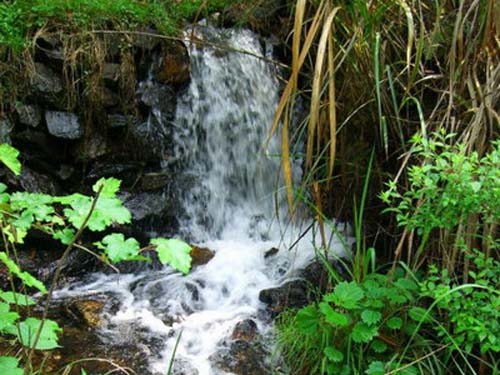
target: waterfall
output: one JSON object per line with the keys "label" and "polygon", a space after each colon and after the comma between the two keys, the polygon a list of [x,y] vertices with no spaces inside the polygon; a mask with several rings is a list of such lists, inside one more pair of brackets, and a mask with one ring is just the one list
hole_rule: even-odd
{"label": "waterfall", "polygon": [[[171,123],[174,143],[173,151],[177,173],[192,176],[193,187],[182,190],[181,237],[188,236],[216,253],[208,264],[196,268],[186,277],[167,268],[160,271],[150,271],[135,275],[95,275],[94,280],[83,285],[72,286],[58,292],[59,297],[98,293],[111,293],[119,302],[119,307],[108,310],[106,318],[107,324],[100,329],[102,338],[111,342],[127,342],[143,334],[148,342],[161,343],[151,350],[150,363],[152,373],[165,374],[177,339],[181,335],[176,354],[176,362],[183,374],[215,375],[224,373],[215,367],[211,358],[225,342],[238,322],[250,318],[256,322],[260,334],[264,336],[270,331],[271,325],[258,296],[261,290],[279,285],[292,275],[294,269],[304,267],[314,255],[313,237],[306,235],[297,245],[296,240],[305,228],[278,220],[276,213],[286,208],[280,176],[279,141],[273,138],[266,151],[264,147],[278,102],[280,89],[275,66],[269,62],[271,47],[247,30],[223,30],[198,25],[195,30],[187,30],[186,35],[193,35],[200,42],[189,47],[192,64],[192,73],[190,85],[177,98],[176,117]],[[264,253],[274,247],[280,247],[278,254],[266,259]],[[334,237],[331,248],[338,250],[342,247]],[[300,168],[294,166],[295,179],[300,179]],[[287,251],[293,242],[295,251]]]}

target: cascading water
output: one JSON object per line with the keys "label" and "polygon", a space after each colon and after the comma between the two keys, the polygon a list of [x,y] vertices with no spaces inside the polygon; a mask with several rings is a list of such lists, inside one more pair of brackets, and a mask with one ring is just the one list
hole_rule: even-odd
{"label": "cascading water", "polygon": [[[177,113],[173,125],[175,158],[182,161],[179,173],[193,175],[194,187],[184,192],[183,205],[186,213],[181,220],[181,236],[187,236],[215,251],[215,256],[208,264],[195,268],[189,275],[183,276],[168,269],[134,275],[95,275],[94,282],[67,288],[58,292],[59,297],[98,293],[113,294],[120,302],[118,308],[108,312],[107,323],[101,330],[103,340],[126,342],[139,331],[147,336],[159,338],[156,352],[151,352],[151,369],[154,374],[165,374],[178,337],[182,333],[176,353],[179,374],[223,374],[211,360],[238,322],[250,318],[257,322],[259,333],[265,336],[270,327],[258,297],[261,290],[276,286],[292,275],[293,269],[305,266],[314,254],[311,237],[306,237],[291,251],[286,251],[302,229],[286,224],[286,231],[276,218],[275,192],[279,190],[279,160],[276,156],[279,149],[276,140],[270,143],[268,155],[264,151],[263,146],[272,122],[278,99],[279,87],[273,65],[263,60],[267,52],[255,35],[249,31],[219,30],[206,26],[197,26],[193,36],[209,43],[193,45],[190,49],[192,64],[192,78],[189,88],[177,98]],[[278,254],[265,260],[264,253],[272,247],[280,247]],[[223,49],[210,47],[210,43],[225,45]],[[332,249],[341,249],[339,243],[334,240]],[[249,53],[235,52],[242,49]]]}

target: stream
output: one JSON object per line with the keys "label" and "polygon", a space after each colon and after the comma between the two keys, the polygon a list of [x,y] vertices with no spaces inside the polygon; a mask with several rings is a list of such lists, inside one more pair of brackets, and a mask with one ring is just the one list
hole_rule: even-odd
{"label": "stream", "polygon": [[[280,155],[279,134],[271,140],[268,150],[264,149],[280,94],[276,66],[258,56],[272,58],[272,45],[247,30],[217,29],[207,26],[199,26],[193,31],[188,29],[185,33],[212,44],[223,45],[228,49],[213,48],[208,45],[191,45],[189,49],[191,60],[191,83],[178,97],[175,119],[169,123],[164,122],[160,107],[153,110],[150,126],[170,127],[173,132],[175,158],[179,174],[191,177],[195,182],[191,188],[180,192],[183,211],[179,213],[180,227],[178,236],[215,252],[215,256],[207,264],[196,267],[186,277],[167,267],[159,271],[146,271],[136,274],[94,274],[84,283],[72,284],[56,292],[55,299],[102,294],[111,295],[116,302],[114,307],[103,310],[103,323],[99,328],[99,335],[103,342],[128,342],[138,335],[145,337],[145,342],[156,343],[149,348],[149,366],[152,374],[166,374],[177,340],[174,373],[192,375],[212,375],[229,373],[216,363],[217,352],[227,347],[234,328],[239,322],[249,319],[254,320],[262,344],[268,353],[273,353],[272,321],[258,295],[262,290],[278,286],[296,276],[296,271],[308,265],[314,257],[314,230],[306,231],[310,224],[308,219],[297,220],[294,224],[289,223],[280,172]],[[330,248],[341,255],[343,247],[335,236],[331,236]],[[293,168],[295,181],[301,178],[301,159],[296,159]],[[274,256],[264,257],[271,248],[280,249]],[[235,52],[230,49],[246,50],[249,54]]]}

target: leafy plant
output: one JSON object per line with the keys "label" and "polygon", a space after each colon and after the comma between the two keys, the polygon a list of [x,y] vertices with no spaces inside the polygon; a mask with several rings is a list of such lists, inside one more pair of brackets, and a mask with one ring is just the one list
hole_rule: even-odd
{"label": "leafy plant", "polygon": [[[349,374],[353,373],[382,374],[395,368],[394,353],[415,330],[422,316],[418,307],[409,307],[415,304],[419,289],[417,282],[399,275],[392,283],[390,274],[371,273],[360,283],[354,281],[348,282],[344,281],[337,284],[331,293],[325,294],[320,302],[306,306],[295,313],[288,313],[281,317],[278,326],[278,336],[284,351],[286,359],[293,364],[293,368],[313,374]],[[402,373],[415,373],[415,368],[409,365]],[[295,331],[296,337],[288,337],[287,330]]]}

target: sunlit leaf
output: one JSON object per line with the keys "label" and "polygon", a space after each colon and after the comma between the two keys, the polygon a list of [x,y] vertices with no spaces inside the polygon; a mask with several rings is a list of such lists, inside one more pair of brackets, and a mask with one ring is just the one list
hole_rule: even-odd
{"label": "sunlit leaf", "polygon": [[116,233],[105,236],[101,242],[105,245],[104,250],[109,259],[113,262],[132,260],[136,259],[139,254],[140,245],[137,240],[133,238],[129,238],[125,241],[124,235],[120,233]]}
{"label": "sunlit leaf", "polygon": [[19,175],[21,172],[21,164],[19,160],[18,161],[19,151],[8,144],[0,144],[0,161],[16,175]]}
{"label": "sunlit leaf", "polygon": [[156,239],[151,240],[151,244],[155,246],[160,260],[162,264],[168,264],[174,268],[186,274],[189,272],[191,265],[191,258],[190,254],[192,247],[182,240],[176,239],[154,238]]}
{"label": "sunlit leaf", "polygon": [[17,358],[9,356],[0,356],[0,374],[11,375],[23,375],[24,371],[24,370],[18,367],[19,363],[19,361]]}
{"label": "sunlit leaf", "polygon": [[34,347],[39,350],[50,350],[59,347],[57,334],[63,331],[56,322],[48,319],[44,321],[43,327],[38,342],[34,346],[36,335],[41,323],[40,319],[33,318],[29,318],[24,321],[19,323],[19,330],[16,326],[9,328],[8,333],[16,335],[21,344],[30,348]]}
{"label": "sunlit leaf", "polygon": [[10,291],[8,292],[0,292],[0,298],[2,299],[6,302],[10,304],[16,304],[22,306],[26,306],[36,304],[36,301],[26,295]]}

